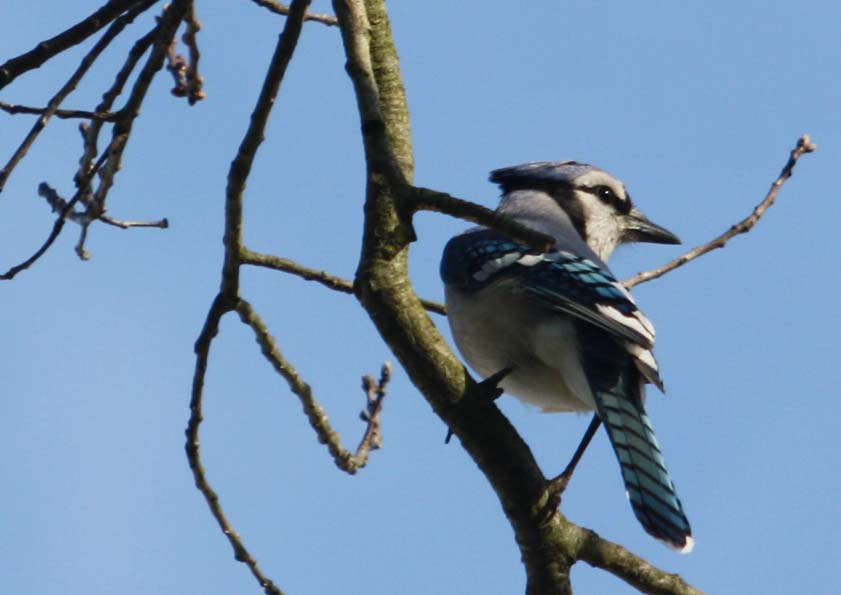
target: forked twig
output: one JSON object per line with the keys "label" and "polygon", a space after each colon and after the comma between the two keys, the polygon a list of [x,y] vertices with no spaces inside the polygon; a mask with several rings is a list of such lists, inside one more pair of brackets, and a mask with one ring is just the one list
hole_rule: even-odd
{"label": "forked twig", "polygon": [[185,431],[186,439],[185,449],[196,487],[203,495],[213,516],[234,550],[235,559],[246,564],[267,595],[283,595],[282,591],[262,571],[245,546],[240,536],[228,520],[221,506],[218,495],[208,481],[201,459],[199,429],[203,420],[202,401],[204,385],[211,344],[218,332],[221,318],[235,307],[220,293],[215,298],[210,308],[200,335],[195,344],[196,362],[193,379],[190,406],[190,417]]}
{"label": "forked twig", "polygon": [[156,0],[140,0],[133,9],[116,19],[88,53],[83,58],[77,68],[71,76],[49,101],[44,111],[37,120],[10,159],[0,171],[0,191],[1,193],[10,175],[17,165],[26,154],[55,111],[59,108],[62,102],[75,88],[101,54],[122,31],[129,24],[140,14],[153,4]]}
{"label": "forked twig", "polygon": [[[369,426],[356,453],[350,451],[342,446],[340,436],[332,427],[323,408],[318,404],[309,385],[302,379],[297,370],[282,354],[277,343],[268,330],[265,323],[248,302],[240,299],[235,308],[242,322],[251,328],[263,354],[278,374],[285,379],[290,389],[299,399],[311,426],[315,431],[320,442],[326,445],[337,467],[352,475],[365,466],[372,438],[369,434],[378,431],[378,416],[382,401],[380,396],[374,404],[368,403]],[[385,365],[381,379],[383,392],[390,376],[390,366],[387,371]]]}
{"label": "forked twig", "polygon": [[390,363],[386,362],[382,365],[379,382],[369,375],[362,376],[362,387],[366,394],[366,409],[361,412],[360,418],[367,423],[366,431],[360,441],[355,457],[363,467],[367,459],[369,451],[381,448],[382,442],[380,423],[379,417],[386,394],[386,388],[391,378],[392,368]]}
{"label": "forked twig", "polygon": [[774,203],[779,191],[787,179],[791,177],[795,165],[800,157],[815,150],[817,146],[811,142],[810,137],[804,134],[798,141],[796,146],[791,152],[788,160],[777,179],[773,182],[766,196],[754,209],[750,215],[741,221],[733,225],[725,232],[706,243],[698,246],[667,263],[649,271],[641,272],[622,282],[625,287],[629,289],[637,285],[660,277],[671,271],[676,269],[707,253],[719,248],[723,248],[733,237],[750,231],[763,215]]}
{"label": "forked twig", "polygon": [[88,191],[90,181],[103,165],[107,157],[107,153],[104,153],[97,162],[80,181],[80,187],[71,199],[67,201],[66,205],[54,223],[50,233],[39,249],[34,252],[31,256],[19,264],[12,267],[0,276],[0,280],[11,280],[20,272],[27,269],[43,255],[55,241],[60,234],[70,214],[75,206],[80,200],[84,192]]}

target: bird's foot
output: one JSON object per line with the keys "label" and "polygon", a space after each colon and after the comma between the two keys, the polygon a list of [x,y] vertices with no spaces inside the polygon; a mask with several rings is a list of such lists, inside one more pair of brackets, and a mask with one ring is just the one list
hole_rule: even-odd
{"label": "bird's foot", "polygon": [[477,384],[477,395],[479,399],[491,404],[502,395],[504,391],[499,385],[502,380],[512,372],[513,368],[503,368],[503,369],[486,378]]}
{"label": "bird's foot", "polygon": [[[472,398],[476,398],[481,403],[488,404],[492,403],[502,395],[504,391],[498,384],[512,371],[512,368],[504,368],[476,384],[475,389],[470,394]],[[449,443],[454,432],[449,428],[445,440],[445,444]]]}
{"label": "bird's foot", "polygon": [[546,523],[560,506],[562,495],[568,486],[572,473],[566,471],[546,482],[546,499],[540,510],[539,515],[541,523]]}
{"label": "bird's foot", "polygon": [[547,481],[546,486],[547,498],[542,510],[544,522],[548,521],[554,511],[557,510],[561,502],[561,497],[569,483],[577,465],[590,442],[601,424],[601,420],[596,413],[593,417],[583,437],[572,458],[562,473],[554,478]]}

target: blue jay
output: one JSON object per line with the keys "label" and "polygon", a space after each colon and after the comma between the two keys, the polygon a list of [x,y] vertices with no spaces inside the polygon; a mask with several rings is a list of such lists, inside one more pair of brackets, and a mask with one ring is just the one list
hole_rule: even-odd
{"label": "blue jay", "polygon": [[605,262],[619,244],[628,242],[681,243],[674,234],[648,220],[633,204],[623,184],[603,170],[587,164],[567,161],[531,163],[492,171],[490,180],[500,185],[502,196],[498,211],[531,228],[555,238],[553,249],[545,253],[516,242],[491,228],[473,228],[451,239],[444,250],[440,272],[444,282],[448,318],[456,344],[467,362],[484,378],[497,375],[500,389],[548,412],[595,411],[596,415],[576,457],[561,477],[569,474],[601,421],[604,425],[619,463],[633,511],[647,532],[684,553],[694,547],[690,528],[644,408],[646,382],[664,390],[653,353],[655,330],[626,289],[618,283]]}

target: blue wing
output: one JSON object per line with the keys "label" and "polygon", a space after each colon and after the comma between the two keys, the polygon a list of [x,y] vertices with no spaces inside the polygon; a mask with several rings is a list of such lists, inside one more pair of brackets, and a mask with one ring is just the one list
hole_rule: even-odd
{"label": "blue wing", "polygon": [[477,291],[503,278],[517,277],[524,290],[533,293],[549,308],[556,309],[585,320],[619,337],[633,342],[645,349],[653,348],[655,332],[651,324],[638,308],[629,292],[619,283],[608,269],[588,258],[576,255],[569,251],[539,252],[514,242],[494,230],[480,229],[456,236],[446,246],[441,265],[441,276],[446,283],[457,286],[468,292]]}
{"label": "blue wing", "polygon": [[639,369],[648,380],[662,389],[656,362],[651,351],[654,345],[655,331],[650,322],[638,308],[630,294],[604,265],[566,250],[540,252],[512,241],[496,231],[487,229],[475,229],[455,237],[446,246],[441,265],[441,276],[445,282],[468,292],[475,292],[504,279],[516,279],[519,290],[530,292],[546,307],[578,318],[606,331],[615,338],[625,342],[625,348],[635,360]]}

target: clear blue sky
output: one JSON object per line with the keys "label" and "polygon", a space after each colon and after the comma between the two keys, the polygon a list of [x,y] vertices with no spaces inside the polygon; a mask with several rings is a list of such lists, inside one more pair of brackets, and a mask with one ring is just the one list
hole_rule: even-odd
{"label": "clear blue sky", "polygon": [[[633,518],[607,438],[599,433],[564,498],[563,512],[710,593],[841,593],[841,480],[838,304],[841,140],[841,9],[836,2],[546,2],[438,2],[392,3],[392,17],[411,109],[418,183],[493,206],[498,192],[486,180],[490,169],[532,160],[578,159],[604,167],[626,182],[639,207],[692,245],[705,241],[748,213],[763,196],[800,134],[809,132],[820,149],[803,159],[774,207],[748,237],[634,292],[658,330],[658,355],[670,395],[650,394],[649,411],[695,532],[695,553],[679,556],[646,535]],[[109,202],[111,216],[128,219],[170,218],[170,230],[91,229],[89,263],[75,258],[73,225],[33,269],[0,286],[0,475],[5,483],[0,496],[0,591],[12,594],[220,594],[261,592],[215,525],[192,481],[183,452],[195,339],[219,280],[224,182],[282,21],[245,0],[198,3],[207,100],[191,108],[167,94],[172,82],[161,75],[144,107]],[[289,595],[520,593],[525,576],[510,528],[492,491],[457,442],[444,446],[445,428],[398,367],[384,410],[384,446],[356,478],[339,473],[305,421],[298,403],[262,358],[248,330],[229,316],[212,350],[202,440],[207,471],[228,514],[265,570]],[[359,252],[363,171],[359,127],[337,30],[308,23],[247,188],[244,232],[249,246],[350,278]],[[268,322],[285,353],[311,385],[349,446],[361,433],[359,376],[393,358],[354,299],[277,273],[245,270],[243,291]],[[54,121],[0,196],[0,269],[21,260],[39,245],[53,221],[35,187],[44,180],[69,195],[81,145],[74,123]],[[100,1],[29,3],[12,0],[0,24],[0,59],[15,55],[79,19]],[[549,475],[562,469],[587,424],[587,417],[540,414],[507,397],[500,402]],[[412,280],[423,297],[443,299],[436,268],[444,242],[467,224],[439,215],[420,215],[411,263]],[[7,102],[43,105],[79,61],[79,50],[23,77],[0,95]],[[642,246],[625,249],[612,262],[622,277],[680,254],[680,246]],[[89,109],[110,81],[122,52],[114,50],[65,105]],[[572,571],[577,593],[633,593],[624,583],[582,564]],[[30,117],[0,115],[0,157],[5,162],[32,123]],[[118,48],[124,48],[152,23],[145,17]]]}

